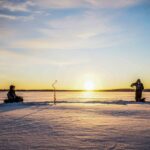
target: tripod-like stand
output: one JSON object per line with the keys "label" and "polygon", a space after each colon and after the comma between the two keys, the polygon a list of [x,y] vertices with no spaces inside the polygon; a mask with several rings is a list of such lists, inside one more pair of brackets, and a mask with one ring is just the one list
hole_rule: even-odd
{"label": "tripod-like stand", "polygon": [[54,93],[54,104],[56,104],[56,90],[55,85],[57,82],[57,80],[55,80],[55,81],[52,85]]}

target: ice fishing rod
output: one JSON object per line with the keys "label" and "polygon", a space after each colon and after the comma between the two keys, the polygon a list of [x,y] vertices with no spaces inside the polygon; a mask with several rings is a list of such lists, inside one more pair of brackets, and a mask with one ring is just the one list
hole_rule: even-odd
{"label": "ice fishing rod", "polygon": [[54,104],[56,104],[56,90],[55,86],[57,82],[57,80],[54,80],[56,81],[52,84],[54,95]]}

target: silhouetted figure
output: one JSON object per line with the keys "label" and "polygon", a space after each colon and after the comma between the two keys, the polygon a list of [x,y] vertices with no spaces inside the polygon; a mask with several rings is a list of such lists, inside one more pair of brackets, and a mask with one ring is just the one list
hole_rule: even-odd
{"label": "silhouetted figure", "polygon": [[145,100],[145,98],[142,98],[142,93],[144,89],[143,83],[142,83],[140,79],[139,78],[136,82],[131,84],[131,87],[134,87],[135,85],[136,89],[136,94],[135,98],[136,102],[144,102]]}
{"label": "silhouetted figure", "polygon": [[15,90],[15,86],[13,85],[11,85],[7,95],[8,99],[3,101],[6,103],[10,103],[17,102],[23,102],[23,98],[19,96],[16,95]]}

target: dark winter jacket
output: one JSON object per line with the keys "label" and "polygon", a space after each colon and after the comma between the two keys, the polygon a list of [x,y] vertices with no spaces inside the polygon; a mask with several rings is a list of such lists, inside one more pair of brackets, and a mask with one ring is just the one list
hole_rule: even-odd
{"label": "dark winter jacket", "polygon": [[134,83],[131,85],[132,87],[135,86],[136,87],[136,91],[143,91],[144,89],[144,87],[142,83]]}
{"label": "dark winter jacket", "polygon": [[9,90],[8,94],[7,95],[8,99],[15,99],[16,97],[15,91],[13,90]]}

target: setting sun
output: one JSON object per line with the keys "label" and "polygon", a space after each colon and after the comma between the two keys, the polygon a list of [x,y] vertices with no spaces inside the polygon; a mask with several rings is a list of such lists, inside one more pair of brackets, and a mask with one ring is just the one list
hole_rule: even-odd
{"label": "setting sun", "polygon": [[91,81],[86,81],[84,86],[85,90],[94,90],[95,86],[93,82]]}

